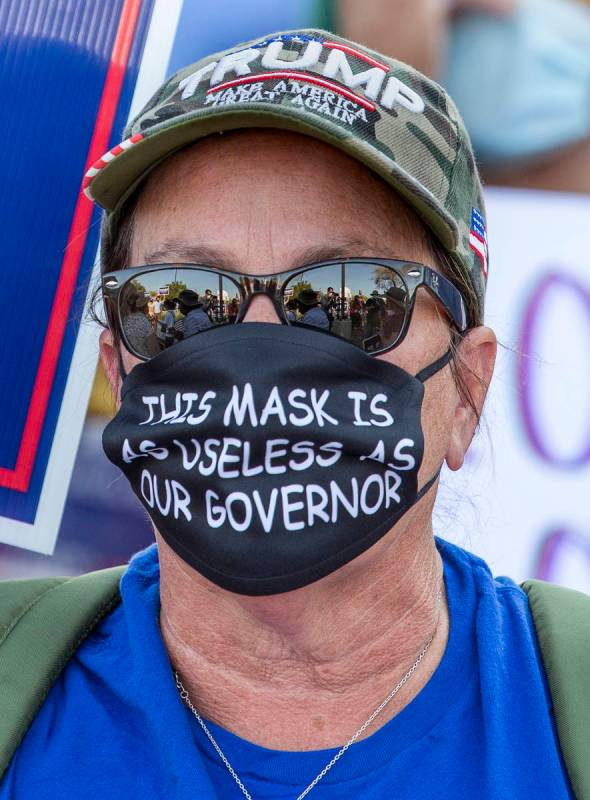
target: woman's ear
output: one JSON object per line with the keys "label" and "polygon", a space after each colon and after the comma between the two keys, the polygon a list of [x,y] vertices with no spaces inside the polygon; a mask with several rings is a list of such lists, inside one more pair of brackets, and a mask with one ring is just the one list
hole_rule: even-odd
{"label": "woman's ear", "polygon": [[457,470],[462,466],[464,459],[477,427],[493,373],[497,349],[497,342],[494,332],[485,326],[480,326],[469,331],[457,348],[455,358],[456,375],[458,386],[457,399],[446,457],[447,466],[452,470]]}
{"label": "woman's ear", "polygon": [[106,376],[118,408],[120,404],[120,392],[122,380],[119,368],[119,354],[118,349],[113,339],[111,331],[107,328],[102,331],[99,338],[100,354],[100,359]]}

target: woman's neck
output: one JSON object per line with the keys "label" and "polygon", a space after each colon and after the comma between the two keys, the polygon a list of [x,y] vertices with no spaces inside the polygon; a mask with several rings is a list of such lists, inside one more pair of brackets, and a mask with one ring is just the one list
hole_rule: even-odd
{"label": "woman's neck", "polygon": [[430,530],[424,528],[420,537],[409,520],[357,559],[324,579],[299,590],[268,597],[246,597],[226,592],[207,581],[178,557],[158,536],[161,571],[161,631],[173,666],[202,716],[253,742],[273,749],[296,750],[320,749],[342,745],[369,716],[415,662],[428,640],[435,636],[414,675],[389,704],[367,736],[407,705],[432,675],[444,653],[448,634],[448,615],[442,580],[442,565]]}

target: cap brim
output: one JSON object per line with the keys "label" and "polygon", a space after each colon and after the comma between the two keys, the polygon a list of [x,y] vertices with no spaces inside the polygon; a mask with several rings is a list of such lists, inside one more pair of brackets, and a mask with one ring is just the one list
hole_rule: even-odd
{"label": "cap brim", "polygon": [[341,150],[367,166],[396,190],[429,226],[445,247],[452,250],[456,247],[458,239],[457,223],[433,195],[429,197],[423,185],[369,143],[352,136],[344,136],[342,128],[325,121],[319,126],[303,121],[296,111],[283,107],[278,111],[263,105],[251,105],[246,108],[236,109],[207,109],[206,114],[188,115],[152,129],[144,138],[106,164],[93,179],[89,187],[89,195],[111,214],[111,223],[115,223],[117,210],[145,176],[163,160],[176,151],[207,136],[232,130],[250,128],[273,128],[293,131],[319,139]]}

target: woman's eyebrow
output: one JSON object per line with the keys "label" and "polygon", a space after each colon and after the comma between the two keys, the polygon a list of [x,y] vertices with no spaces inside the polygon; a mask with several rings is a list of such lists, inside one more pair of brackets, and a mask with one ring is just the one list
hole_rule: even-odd
{"label": "woman's eyebrow", "polygon": [[[380,244],[366,240],[351,238],[335,240],[317,245],[307,246],[298,250],[283,264],[274,265],[275,270],[283,270],[320,262],[347,258],[368,256],[396,258],[401,256]],[[144,253],[143,258],[145,264],[167,263],[176,261],[217,267],[233,271],[240,270],[240,260],[233,252],[220,248],[204,244],[194,244],[175,239],[164,241],[160,247]],[[248,272],[248,265],[244,265],[244,271]]]}
{"label": "woman's eyebrow", "polygon": [[152,264],[167,263],[176,261],[197,264],[201,264],[205,266],[215,266],[230,270],[236,269],[236,261],[232,254],[221,249],[203,244],[192,244],[178,240],[165,240],[160,247],[144,253],[143,258],[145,264]]}
{"label": "woman's eyebrow", "polygon": [[384,247],[383,243],[379,244],[368,240],[354,239],[346,239],[315,246],[307,247],[297,252],[296,257],[291,260],[292,266],[296,267],[319,262],[349,258],[370,256],[395,259],[401,257],[395,252]]}

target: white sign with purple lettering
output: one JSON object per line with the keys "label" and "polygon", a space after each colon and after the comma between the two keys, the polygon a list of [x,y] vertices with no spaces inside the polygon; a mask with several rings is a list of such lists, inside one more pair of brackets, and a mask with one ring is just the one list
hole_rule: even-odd
{"label": "white sign with purple lettering", "polygon": [[590,254],[586,243],[590,214],[590,198],[559,193],[496,189],[487,191],[488,231],[490,246],[490,273],[485,322],[496,331],[500,343],[496,372],[480,430],[468,454],[466,466],[456,475],[445,470],[436,513],[436,532],[483,556],[496,574],[507,574],[518,581],[534,576],[590,592],[590,316]]}

